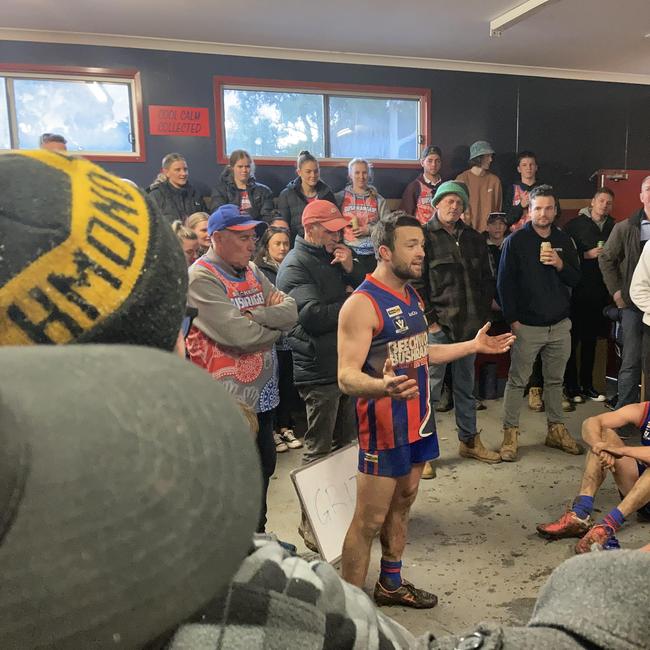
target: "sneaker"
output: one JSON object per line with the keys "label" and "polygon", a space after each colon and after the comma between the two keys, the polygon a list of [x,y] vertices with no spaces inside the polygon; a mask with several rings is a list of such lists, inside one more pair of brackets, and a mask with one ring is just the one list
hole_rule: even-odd
{"label": "sneaker", "polygon": [[572,537],[582,537],[590,528],[592,521],[588,515],[585,519],[579,518],[577,514],[571,510],[567,508],[566,512],[558,520],[545,524],[537,524],[536,529],[539,534],[547,539],[558,539]]}
{"label": "sneaker", "polygon": [[604,402],[604,406],[608,409],[612,411],[616,410],[616,406],[618,401],[618,393],[610,398],[606,399]]}
{"label": "sneaker", "polygon": [[614,535],[614,531],[610,526],[603,524],[594,524],[575,546],[575,550],[576,554],[582,554],[597,550],[601,550]]}
{"label": "sneaker", "polygon": [[606,401],[606,396],[597,391],[592,387],[588,387],[590,388],[585,388],[583,392],[586,398],[592,401],[601,402]]}
{"label": "sneaker", "polygon": [[278,453],[288,452],[289,448],[285,442],[280,434],[274,432],[273,435],[276,451]]}
{"label": "sneaker", "polygon": [[585,402],[585,399],[580,388],[571,389],[567,388],[565,393],[569,400],[575,404],[581,404]]}
{"label": "sneaker", "polygon": [[286,444],[290,449],[294,449],[303,448],[303,442],[296,438],[292,429],[286,429],[280,433],[280,437]]}
{"label": "sneaker", "polygon": [[413,584],[403,579],[401,586],[397,589],[393,591],[386,590],[378,581],[375,586],[373,596],[375,603],[379,606],[399,606],[410,607],[418,609],[427,609],[435,607],[438,601],[437,596],[424,590],[416,588]]}
{"label": "sneaker", "polygon": [[575,411],[575,407],[573,401],[568,398],[566,394],[567,393],[563,393],[562,398],[562,408],[564,412],[571,412]]}
{"label": "sneaker", "polygon": [[475,401],[475,410],[478,411],[486,410],[487,408],[483,403],[481,400],[477,399]]}

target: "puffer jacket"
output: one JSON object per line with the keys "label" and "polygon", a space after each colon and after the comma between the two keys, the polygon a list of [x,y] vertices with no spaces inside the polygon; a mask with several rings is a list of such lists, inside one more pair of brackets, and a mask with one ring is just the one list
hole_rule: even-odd
{"label": "puffer jacket", "polygon": [[161,183],[153,185],[150,189],[149,196],[156,209],[170,224],[177,220],[184,221],[187,217],[196,212],[207,212],[207,208],[202,196],[197,189],[192,186],[189,182],[182,188],[177,188],[171,185],[168,180]]}
{"label": "puffer jacket", "polygon": [[354,259],[352,272],[347,274],[340,264],[331,264],[333,257],[322,247],[308,243],[302,236],[297,235],[294,247],[280,265],[276,287],[295,299],[298,309],[298,322],[288,335],[289,343],[293,351],[294,367],[294,381],[296,385],[328,384],[337,382],[337,332],[339,311],[349,294],[347,288],[356,288],[363,280],[363,271],[358,261]]}
{"label": "puffer jacket", "polygon": [[[292,245],[297,235],[303,236],[304,232],[301,221],[302,213],[308,202],[302,190],[302,181],[300,177],[296,177],[295,179],[288,183],[279,195],[278,204],[278,209],[282,217],[290,224],[291,239]],[[317,194],[316,198],[329,201],[336,205],[336,200],[334,194],[329,186],[319,179],[316,188]]]}
{"label": "puffer jacket", "polygon": [[[273,197],[271,189],[265,185],[257,182],[252,175],[248,181],[246,189],[251,205],[247,212],[253,219],[265,221],[270,224],[274,208]],[[234,182],[231,169],[227,166],[223,171],[218,182],[211,195],[213,211],[225,204],[233,204],[241,207],[241,197],[244,190],[240,190]]]}

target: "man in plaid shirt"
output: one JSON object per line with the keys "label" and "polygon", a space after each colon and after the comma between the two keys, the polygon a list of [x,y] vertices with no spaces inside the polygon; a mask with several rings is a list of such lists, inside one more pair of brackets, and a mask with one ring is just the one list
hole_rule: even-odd
{"label": "man in plaid shirt", "polygon": [[[424,227],[426,259],[422,295],[429,327],[429,344],[454,343],[473,339],[476,331],[488,321],[494,293],[494,280],[490,269],[487,245],[484,237],[472,228],[464,224],[461,217],[469,201],[466,185],[455,181],[447,181],[439,186],[432,200],[436,213]],[[484,447],[477,432],[474,391],[474,354],[451,362],[456,423],[458,428],[460,456],[490,463],[500,462],[500,455]],[[447,364],[430,366],[431,397],[434,408],[439,398]],[[432,478],[432,467],[426,466],[422,478]]]}

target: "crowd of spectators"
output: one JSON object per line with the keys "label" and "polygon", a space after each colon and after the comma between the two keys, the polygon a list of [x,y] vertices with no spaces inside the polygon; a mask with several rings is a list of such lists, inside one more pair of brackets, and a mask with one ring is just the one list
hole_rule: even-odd
{"label": "crowd of spectators", "polygon": [[[556,224],[560,209],[557,193],[549,185],[538,183],[536,155],[528,150],[517,157],[521,182],[508,190],[504,204],[500,180],[489,169],[495,152],[488,141],[472,144],[468,170],[451,181],[440,178],[441,149],[426,146],[420,160],[424,172],[407,187],[401,200],[408,213],[392,213],[372,181],[371,163],[358,157],[348,163],[349,183],[337,195],[320,178],[318,160],[306,150],[298,156],[296,174],[275,202],[270,189],[255,179],[253,158],[244,150],[234,151],[213,192],[191,185],[185,156],[173,152],[164,157],[160,177],[141,195],[119,179],[103,176],[98,190],[123,198],[125,214],[145,214],[152,236],[142,239],[145,250],[132,256],[142,265],[136,284],[144,284],[157,269],[159,287],[147,303],[137,291],[121,300],[130,317],[118,312],[112,332],[100,321],[86,330],[59,315],[61,340],[44,341],[49,320],[34,325],[12,305],[11,318],[24,333],[3,333],[0,343],[14,344],[26,335],[29,343],[106,342],[143,343],[156,332],[162,348],[172,350],[179,330],[184,292],[192,318],[177,351],[208,372],[238,404],[253,431],[261,466],[261,502],[255,530],[266,533],[268,484],[275,470],[276,453],[303,447],[303,464],[314,462],[356,439],[362,424],[353,399],[371,395],[364,382],[373,376],[375,396],[392,402],[421,396],[399,393],[411,385],[404,374],[401,389],[388,388],[397,376],[388,360],[381,371],[359,359],[355,382],[341,378],[341,312],[381,277],[402,286],[428,345],[427,395],[420,398],[420,415],[411,413],[412,422],[431,422],[435,436],[433,413],[449,365],[461,457],[488,463],[517,461],[519,412],[527,386],[539,389],[548,424],[546,445],[574,455],[585,451],[565,426],[563,402],[605,401],[593,384],[604,385],[604,377],[593,376],[596,338],[605,333],[603,310],[612,301],[624,335],[615,412],[586,420],[581,433],[589,451],[580,490],[570,509],[558,521],[538,526],[538,532],[547,538],[578,537],[577,554],[614,546],[616,531],[635,510],[645,517],[650,494],[650,478],[643,472],[650,461],[650,410],[648,402],[638,404],[641,366],[650,367],[650,266],[646,242],[650,237],[650,176],[642,182],[639,212],[616,224],[610,215],[614,194],[599,187],[587,209],[561,229]],[[503,443],[497,452],[484,447],[476,426],[476,353],[505,353],[511,347],[503,417]],[[376,603],[433,608],[438,597],[417,589],[400,577],[401,557],[382,562],[382,573],[375,590]],[[555,626],[552,617],[538,624],[540,644],[579,639],[577,647],[615,647],[605,625],[594,631]],[[595,524],[591,519],[594,496],[611,469],[623,501]],[[377,613],[371,627],[387,647],[406,647],[416,642],[406,631]],[[245,575],[270,561],[281,565],[297,549],[284,541],[279,552],[256,546]],[[390,317],[396,335],[409,328],[400,312],[383,317],[376,305],[366,335],[372,340]],[[369,606],[361,592],[323,573],[317,588],[343,589],[362,611]],[[630,447],[613,430],[628,425],[640,429],[642,448]],[[431,454],[411,459],[417,480],[434,474]],[[308,547],[318,552],[318,542],[303,511],[298,529]],[[411,244],[384,234],[401,225],[419,235]],[[303,443],[295,433],[294,416],[303,403],[307,424]],[[43,149],[65,150],[60,136],[43,134]],[[66,299],[90,313],[66,276]],[[398,514],[405,521],[418,488],[412,486]],[[461,647],[426,637],[420,647]],[[526,646],[526,632],[500,631]],[[92,271],[105,280],[114,277],[95,262]],[[377,449],[370,446],[361,455],[372,465]],[[381,521],[369,537],[366,523],[358,528],[370,541],[383,525]],[[399,255],[397,244],[411,250],[408,265]],[[59,290],[63,277],[50,273],[46,278]],[[88,286],[87,264],[76,287]],[[475,638],[488,638],[494,631],[480,627]],[[534,365],[541,362],[541,382],[534,379]],[[231,625],[226,615],[214,625]],[[354,617],[345,609],[337,620]],[[87,253],[82,242],[76,260]],[[348,314],[348,333],[356,329]],[[356,571],[365,579],[367,564]],[[490,337],[484,324],[493,321]],[[552,612],[561,620],[561,607]]]}

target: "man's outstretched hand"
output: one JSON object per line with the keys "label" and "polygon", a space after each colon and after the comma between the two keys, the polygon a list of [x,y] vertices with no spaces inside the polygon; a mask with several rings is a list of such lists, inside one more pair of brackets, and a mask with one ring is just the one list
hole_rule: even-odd
{"label": "man's outstretched hand", "polygon": [[477,332],[475,339],[477,353],[498,354],[508,351],[514,342],[516,338],[511,332],[495,336],[488,336],[487,333],[492,323],[488,322]]}
{"label": "man's outstretched hand", "polygon": [[402,400],[407,400],[419,397],[419,391],[417,381],[405,375],[396,375],[391,359],[387,357],[383,370],[383,375],[384,387],[388,396],[393,399]]}

